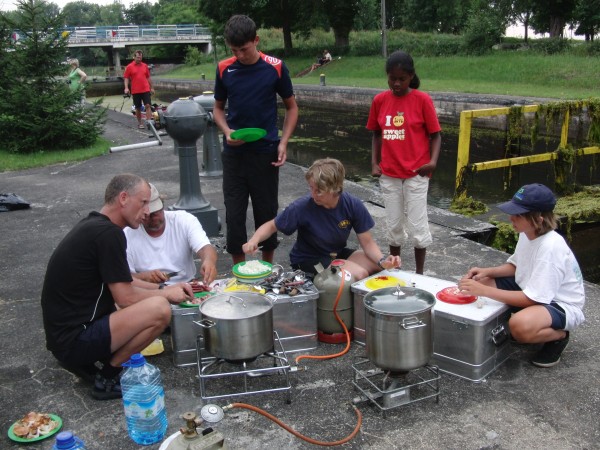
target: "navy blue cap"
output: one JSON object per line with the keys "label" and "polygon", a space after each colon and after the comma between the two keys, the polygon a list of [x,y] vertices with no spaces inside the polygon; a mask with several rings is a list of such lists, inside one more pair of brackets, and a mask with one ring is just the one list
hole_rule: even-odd
{"label": "navy blue cap", "polygon": [[505,213],[512,215],[517,215],[529,212],[546,212],[553,211],[556,204],[556,198],[553,192],[547,186],[537,183],[523,186],[516,192],[511,200],[497,205],[498,208]]}

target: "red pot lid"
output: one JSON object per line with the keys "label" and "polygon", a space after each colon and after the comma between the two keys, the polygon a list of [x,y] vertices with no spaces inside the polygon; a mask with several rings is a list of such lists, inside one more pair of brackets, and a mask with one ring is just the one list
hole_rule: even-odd
{"label": "red pot lid", "polygon": [[477,300],[477,296],[468,295],[462,294],[458,287],[454,286],[450,286],[440,291],[436,294],[436,298],[444,302],[452,304],[469,304],[474,302]]}

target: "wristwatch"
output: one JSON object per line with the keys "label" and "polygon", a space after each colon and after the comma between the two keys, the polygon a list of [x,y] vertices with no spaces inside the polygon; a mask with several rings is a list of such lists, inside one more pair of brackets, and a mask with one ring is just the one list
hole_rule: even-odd
{"label": "wristwatch", "polygon": [[382,262],[384,262],[387,258],[388,257],[384,256],[378,261],[377,265],[382,269],[384,269],[383,265],[382,267]]}

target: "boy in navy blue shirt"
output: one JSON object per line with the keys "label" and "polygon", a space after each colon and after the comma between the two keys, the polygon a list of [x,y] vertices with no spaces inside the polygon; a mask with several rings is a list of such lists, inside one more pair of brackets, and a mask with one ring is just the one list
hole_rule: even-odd
{"label": "boy in navy blue shirt", "polygon": [[[235,15],[228,20],[224,31],[225,40],[234,56],[218,63],[214,92],[215,104],[213,113],[215,122],[224,135],[223,164],[223,188],[227,229],[227,250],[232,256],[234,264],[246,260],[241,246],[247,241],[246,218],[249,197],[252,201],[255,228],[274,218],[278,209],[278,189],[279,169],[286,161],[287,145],[297,123],[298,111],[288,70],[281,60],[264,54],[257,49],[259,38],[256,33],[256,24],[246,15]],[[263,138],[250,142],[233,138],[231,133],[244,128],[263,128],[267,133]],[[277,238],[275,233],[262,242],[262,259],[271,263],[277,244]],[[281,138],[277,126],[277,94],[281,97],[286,110]],[[225,104],[229,107],[226,115]]]}

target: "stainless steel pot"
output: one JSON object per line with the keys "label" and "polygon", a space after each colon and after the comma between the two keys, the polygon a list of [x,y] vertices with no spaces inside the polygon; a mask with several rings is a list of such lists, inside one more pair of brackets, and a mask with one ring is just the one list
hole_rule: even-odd
{"label": "stainless steel pot", "polygon": [[385,370],[398,371],[408,371],[425,365],[433,355],[433,316],[432,309],[435,303],[435,297],[428,292],[420,289],[408,287],[388,287],[369,292],[364,298],[364,303],[366,311],[366,348],[367,356],[373,364]]}
{"label": "stainless steel pot", "polygon": [[195,323],[203,328],[203,332],[205,348],[212,356],[234,362],[239,362],[252,360],[264,353],[274,349],[272,302],[262,295],[248,292],[235,292],[218,294],[202,302],[199,307],[202,320]]}

